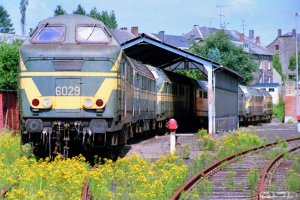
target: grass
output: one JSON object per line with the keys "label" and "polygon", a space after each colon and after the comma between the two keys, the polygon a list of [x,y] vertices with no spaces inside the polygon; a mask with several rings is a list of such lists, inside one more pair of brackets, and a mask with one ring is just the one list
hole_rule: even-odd
{"label": "grass", "polygon": [[[20,149],[20,138],[18,134],[14,134],[7,132],[0,134],[0,189],[7,187],[11,188],[4,198],[11,199],[80,199],[81,188],[86,176],[91,177],[91,183],[90,188],[94,198],[99,199],[168,199],[187,178],[197,173],[215,161],[236,152],[248,149],[262,144],[265,141],[261,138],[244,130],[224,136],[219,140],[207,135],[207,131],[203,129],[198,132],[198,143],[203,151],[196,154],[194,158],[187,161],[184,159],[190,157],[190,146],[183,146],[182,151],[175,155],[169,155],[163,156],[155,162],[136,156],[119,159],[115,162],[109,160],[105,160],[104,164],[95,170],[89,171],[90,167],[83,157],[79,156],[72,159],[64,159],[58,156],[52,163],[48,159],[36,161],[36,158],[28,158],[31,148],[25,147],[25,156]],[[196,197],[198,192],[200,198],[208,199],[212,192],[214,183],[206,179],[203,179],[196,191],[192,194]],[[234,171],[227,176],[227,187],[231,189],[240,187],[234,184]],[[229,168],[229,164],[225,164],[221,167]],[[191,162],[189,166],[184,163]],[[96,156],[95,161],[100,160]]]}
{"label": "grass", "polygon": [[252,168],[248,171],[247,176],[247,185],[249,186],[251,195],[253,195],[255,191],[257,184],[259,176],[259,172],[258,169],[254,168]]}
{"label": "grass", "polygon": [[288,174],[287,178],[286,183],[288,190],[288,191],[293,192],[300,192],[300,176],[298,172],[297,174],[297,172],[293,170],[289,170],[288,173]]}

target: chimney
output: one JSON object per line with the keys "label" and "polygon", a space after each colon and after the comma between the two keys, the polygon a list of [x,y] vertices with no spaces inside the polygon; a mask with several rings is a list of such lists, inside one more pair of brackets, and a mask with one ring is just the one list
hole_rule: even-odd
{"label": "chimney", "polygon": [[119,29],[123,30],[127,30],[127,27],[122,27]]}
{"label": "chimney", "polygon": [[256,44],[260,44],[260,36],[257,36],[256,39]]}
{"label": "chimney", "polygon": [[292,29],[292,36],[295,37],[296,37],[296,29]]}
{"label": "chimney", "polygon": [[165,31],[159,31],[158,36],[161,41],[164,42],[164,39]]}
{"label": "chimney", "polygon": [[244,43],[244,35],[245,34],[241,33],[239,35],[239,41],[243,43]]}
{"label": "chimney", "polygon": [[254,30],[249,30],[249,38],[250,40],[254,40]]}
{"label": "chimney", "polygon": [[278,29],[278,36],[279,38],[282,34],[282,30],[280,29]]}
{"label": "chimney", "polygon": [[131,33],[136,36],[138,36],[139,32],[138,31],[138,27],[131,27]]}

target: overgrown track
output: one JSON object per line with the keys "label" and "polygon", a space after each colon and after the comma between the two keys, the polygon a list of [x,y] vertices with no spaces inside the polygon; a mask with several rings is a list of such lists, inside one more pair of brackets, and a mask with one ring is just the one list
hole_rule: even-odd
{"label": "overgrown track", "polygon": [[[291,156],[290,155],[288,159],[283,160],[285,154],[283,153],[282,153],[272,160],[269,163],[261,172],[260,174],[260,178],[258,186],[257,199],[260,200],[265,199],[261,196],[263,192],[269,192],[270,190],[270,185],[272,184],[278,186],[280,186],[275,190],[278,191],[287,191],[281,186],[283,186],[287,176],[287,171],[292,168],[293,160]],[[298,146],[293,148],[288,151],[290,153],[295,152],[299,154],[300,146]]]}
{"label": "overgrown track", "polygon": [[[251,199],[251,194],[244,191],[251,188],[240,188],[239,182],[245,182],[246,180],[246,175],[250,168],[255,168],[260,171],[268,162],[268,160],[260,158],[255,154],[251,154],[260,151],[264,151],[273,147],[280,143],[279,142],[275,142],[264,145],[229,156],[215,163],[201,171],[197,174],[189,179],[175,192],[171,198],[173,200],[178,200],[184,191],[191,191],[199,182],[200,178],[208,177],[217,184],[214,186],[214,190],[210,199],[225,199],[227,193],[229,199],[235,199],[231,196],[236,196],[236,199]],[[235,175],[232,176],[240,177],[240,179],[235,181],[239,183],[233,186],[237,186],[233,191],[226,190],[226,177],[228,177],[228,171],[230,170],[219,171],[225,165],[230,163],[234,163],[228,167]],[[294,141],[300,140],[300,137],[283,140],[289,143],[289,146]],[[241,161],[243,166],[242,167],[238,164],[236,164],[237,159]],[[246,156],[247,155],[247,159],[244,159]]]}
{"label": "overgrown track", "polygon": [[[92,199],[89,189],[89,185],[90,179],[91,178],[87,177],[85,182],[82,188],[82,200],[88,200]],[[99,165],[94,165],[91,169],[91,170],[95,170],[98,166]]]}

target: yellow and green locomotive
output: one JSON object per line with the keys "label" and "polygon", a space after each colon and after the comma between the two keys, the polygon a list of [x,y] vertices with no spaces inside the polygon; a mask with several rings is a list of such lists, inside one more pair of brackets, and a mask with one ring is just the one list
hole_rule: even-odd
{"label": "yellow and green locomotive", "polygon": [[[134,114],[132,110],[133,92],[137,92],[142,98],[146,92],[150,98],[146,99],[148,105],[137,112],[146,116],[142,119],[152,118],[155,114],[154,106],[155,102],[154,95],[154,78],[147,68],[138,68],[133,66],[131,61],[123,55],[120,46],[110,32],[103,23],[85,16],[73,15],[64,15],[51,18],[40,22],[38,26],[30,33],[30,37],[25,41],[20,50],[19,89],[19,99],[20,121],[23,143],[31,142],[38,152],[59,153],[68,156],[71,145],[75,148],[81,146],[86,149],[91,149],[108,145],[116,145],[126,141],[127,124],[132,121]],[[134,83],[133,74],[145,82],[147,82],[147,86],[134,91],[133,87]]]}
{"label": "yellow and green locomotive", "polygon": [[192,86],[185,77],[177,78],[169,78],[177,75],[162,75],[166,72],[141,64],[124,55],[120,45],[110,30],[100,21],[81,15],[63,15],[50,18],[40,22],[23,44],[20,50],[19,89],[19,103],[20,125],[22,136],[22,143],[31,143],[36,153],[43,156],[55,154],[61,154],[67,157],[71,152],[78,150],[92,151],[98,148],[122,145],[130,138],[137,134],[147,131],[157,131],[165,126],[167,120],[171,117],[188,114],[192,107],[190,103]]}

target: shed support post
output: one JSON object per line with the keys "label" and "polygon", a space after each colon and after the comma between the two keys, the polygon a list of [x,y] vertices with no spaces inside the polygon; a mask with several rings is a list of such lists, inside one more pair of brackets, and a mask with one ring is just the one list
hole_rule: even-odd
{"label": "shed support post", "polygon": [[204,66],[207,71],[208,79],[208,89],[207,93],[208,99],[208,133],[210,134],[214,134],[215,132],[214,128],[213,130],[214,124],[215,122],[214,121],[213,114],[215,106],[214,100],[213,97],[214,97],[213,92],[214,92],[213,87],[213,72],[212,65],[209,66],[205,65]]}

